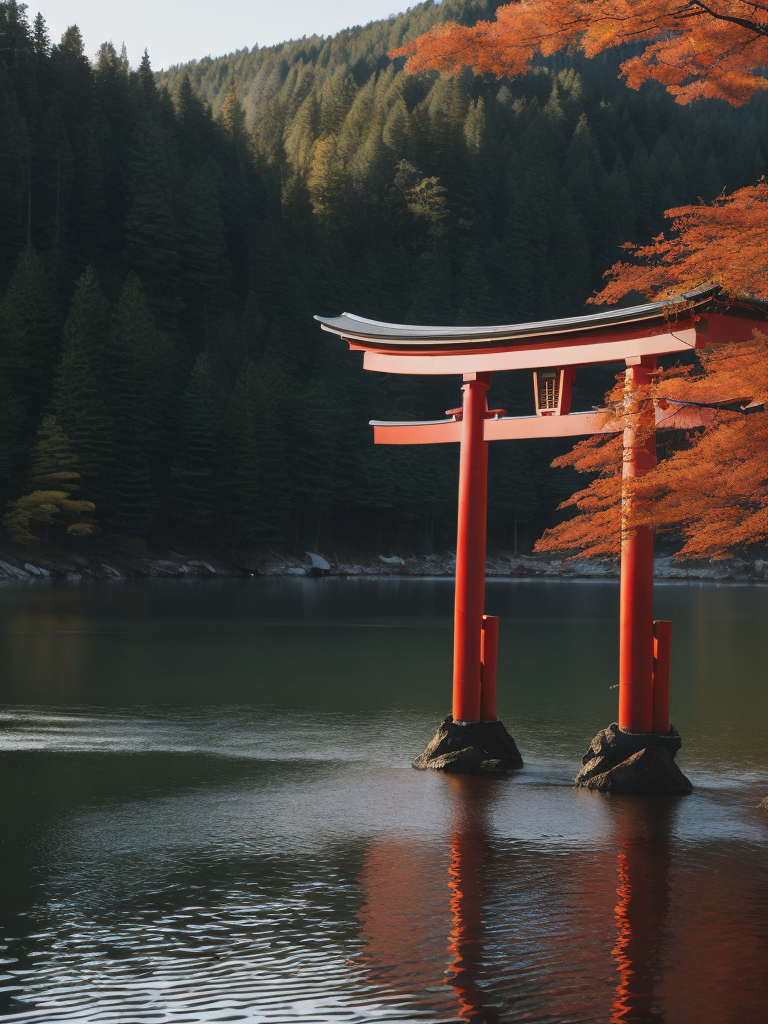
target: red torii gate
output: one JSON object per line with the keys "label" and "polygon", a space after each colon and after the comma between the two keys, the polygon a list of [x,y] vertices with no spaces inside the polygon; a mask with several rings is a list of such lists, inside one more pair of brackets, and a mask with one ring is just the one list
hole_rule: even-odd
{"label": "red torii gate", "polygon": [[[748,338],[768,320],[765,304],[726,301],[711,286],[658,302],[566,319],[492,327],[428,327],[377,322],[347,313],[335,318],[316,317],[324,329],[343,337],[353,350],[364,350],[364,369],[386,373],[463,376],[463,405],[445,420],[414,422],[373,422],[375,444],[461,443],[456,571],[453,691],[453,723],[496,722],[495,660],[497,621],[484,614],[488,442],[493,440],[587,435],[602,432],[624,432],[624,478],[642,475],[656,464],[655,429],[658,424],[688,428],[704,424],[716,411],[684,406],[676,413],[655,411],[652,402],[639,398],[661,356]],[[669,735],[669,668],[671,624],[653,622],[653,530],[641,528],[622,537],[620,616],[619,728],[624,734]],[[576,366],[621,361],[626,364],[625,413],[618,419],[612,410],[570,413],[571,391]],[[533,369],[537,415],[512,417],[488,408],[487,397],[493,371]],[[454,771],[459,765],[434,764]]]}

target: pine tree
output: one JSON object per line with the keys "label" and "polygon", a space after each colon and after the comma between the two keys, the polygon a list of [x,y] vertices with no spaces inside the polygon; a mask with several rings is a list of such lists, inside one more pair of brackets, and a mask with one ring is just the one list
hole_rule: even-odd
{"label": "pine tree", "polygon": [[0,302],[0,335],[2,339],[0,350],[0,372],[26,407],[28,420],[36,423],[48,398],[51,381],[51,369],[59,355],[61,327],[53,285],[33,247],[28,245],[22,250],[5,294]]}
{"label": "pine tree", "polygon": [[186,309],[185,322],[196,327],[205,337],[213,321],[231,301],[230,287],[232,278],[217,191],[211,171],[207,166],[196,173],[189,182],[180,197],[180,207],[182,214],[178,236],[179,267],[184,284],[182,296]]}
{"label": "pine tree", "polygon": [[172,351],[168,339],[156,329],[142,286],[135,274],[129,274],[117,305],[114,320],[106,346],[103,373],[103,379],[111,413],[119,437],[133,441],[158,467],[162,465],[168,449],[167,426],[167,410],[175,390],[172,381]]}
{"label": "pine tree", "polygon": [[260,468],[259,433],[258,422],[260,414],[260,390],[256,368],[250,360],[246,360],[234,388],[223,424],[222,441],[222,479],[221,506],[235,546],[241,550],[255,550],[264,538],[264,497]]}
{"label": "pine tree", "polygon": [[5,281],[24,243],[30,241],[30,209],[31,203],[30,184],[30,171],[32,147],[27,126],[5,69],[0,63],[0,137],[3,141],[3,152],[0,161],[0,263],[0,281]]}
{"label": "pine tree", "polygon": [[477,253],[471,251],[457,279],[458,307],[456,322],[461,325],[492,324],[497,322],[497,308],[490,291],[487,279]]}
{"label": "pine tree", "polygon": [[249,156],[250,142],[246,125],[246,114],[241,102],[237,86],[233,82],[226,96],[219,115],[222,126],[227,137],[234,147],[240,159],[245,162]]}
{"label": "pine tree", "polygon": [[337,229],[346,222],[345,203],[347,198],[345,169],[336,138],[326,137],[316,141],[312,147],[309,159],[309,168],[307,176],[307,184],[314,214],[329,227]]}
{"label": "pine tree", "polygon": [[175,449],[176,455],[171,468],[168,507],[173,515],[196,527],[209,527],[214,524],[221,501],[219,490],[220,481],[219,440],[221,431],[223,399],[211,367],[211,360],[207,352],[202,352],[195,363],[189,381],[178,408]]}
{"label": "pine tree", "polygon": [[102,294],[94,271],[90,267],[79,280],[64,327],[64,348],[53,386],[53,411],[70,444],[81,474],[83,495],[101,509],[107,496],[105,473],[110,461],[114,432],[114,425],[108,409],[103,380],[107,344],[110,328],[109,308]]}
{"label": "pine tree", "polygon": [[152,71],[150,58],[147,49],[145,49],[142,56],[137,72],[137,76],[144,107],[146,111],[155,111],[157,104],[157,87],[154,75]]}
{"label": "pine tree", "polygon": [[47,542],[57,537],[80,537],[92,535],[97,531],[92,517],[95,507],[92,502],[71,497],[79,489],[78,463],[67,438],[54,417],[49,415],[42,420],[32,454],[27,483],[28,492],[9,504],[9,509],[4,518],[4,524],[11,538],[21,544],[34,544],[39,541]]}
{"label": "pine tree", "polygon": [[20,458],[24,449],[21,437],[21,430],[24,419],[24,406],[15,394],[6,376],[0,372],[0,507],[3,507],[12,494],[17,492]]}
{"label": "pine tree", "polygon": [[110,309],[101,289],[97,274],[93,267],[88,267],[78,281],[64,327],[64,343],[65,351],[75,348],[81,348],[93,362],[94,368],[100,372],[106,357],[105,352],[110,332]]}
{"label": "pine tree", "polygon": [[145,538],[153,523],[153,513],[158,504],[152,485],[149,461],[145,452],[134,442],[127,439],[119,441],[114,437],[109,454],[110,458],[105,476],[105,494],[99,517],[105,531],[116,538],[132,540]]}
{"label": "pine tree", "polygon": [[129,203],[125,221],[125,259],[128,267],[136,273],[147,290],[151,306],[161,326],[165,328],[174,328],[181,303],[177,295],[179,262],[179,232],[174,211],[173,187],[162,137],[158,129],[150,124],[139,135],[133,155],[129,191]]}

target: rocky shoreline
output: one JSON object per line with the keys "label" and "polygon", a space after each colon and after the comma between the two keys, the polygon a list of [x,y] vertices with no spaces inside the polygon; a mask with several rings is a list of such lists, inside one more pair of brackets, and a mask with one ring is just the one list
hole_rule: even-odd
{"label": "rocky shoreline", "polygon": [[[332,576],[355,577],[452,577],[455,572],[455,557],[451,552],[411,557],[392,555],[367,556],[352,560],[307,552],[304,558],[274,552],[248,566],[213,557],[197,558],[170,551],[161,556],[151,555],[136,557],[81,555],[61,551],[31,552],[0,550],[0,583],[31,583],[35,582],[146,579],[185,579],[255,577],[309,577]],[[559,559],[546,556],[497,553],[488,557],[486,564],[487,578],[521,578],[608,579],[619,577],[618,566],[612,562],[586,558]],[[655,576],[658,580],[698,580],[702,581],[768,583],[768,560],[733,559],[714,563],[679,563],[668,557],[656,557]]]}

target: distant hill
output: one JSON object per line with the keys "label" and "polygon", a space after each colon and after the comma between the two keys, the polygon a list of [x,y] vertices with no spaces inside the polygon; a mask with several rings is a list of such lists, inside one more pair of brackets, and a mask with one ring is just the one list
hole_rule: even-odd
{"label": "distant hill", "polygon": [[325,37],[311,36],[269,47],[244,49],[220,58],[206,58],[175,66],[157,75],[158,83],[174,85],[185,72],[189,75],[196,89],[218,114],[230,84],[237,81],[241,101],[249,121],[259,117],[265,105],[281,90],[290,71],[297,66],[311,65],[320,82],[330,77],[340,68],[350,72],[360,86],[372,75],[388,67],[387,53],[424,33],[436,24],[448,21],[472,24],[481,19],[492,18],[500,4],[499,0],[445,0],[437,4],[427,0],[410,8],[404,13]]}

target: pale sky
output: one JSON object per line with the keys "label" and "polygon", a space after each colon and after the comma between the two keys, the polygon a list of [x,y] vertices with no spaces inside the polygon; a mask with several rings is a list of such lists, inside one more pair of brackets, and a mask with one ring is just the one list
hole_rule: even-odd
{"label": "pale sky", "polygon": [[39,10],[46,21],[52,43],[57,43],[68,26],[77,23],[83,36],[87,54],[92,58],[102,42],[111,40],[117,49],[125,42],[131,67],[137,67],[144,49],[148,49],[154,71],[205,56],[220,56],[245,47],[264,46],[312,34],[331,35],[344,28],[383,18],[413,6],[419,0],[225,0],[219,3],[208,0],[41,0],[25,0],[31,22]]}

